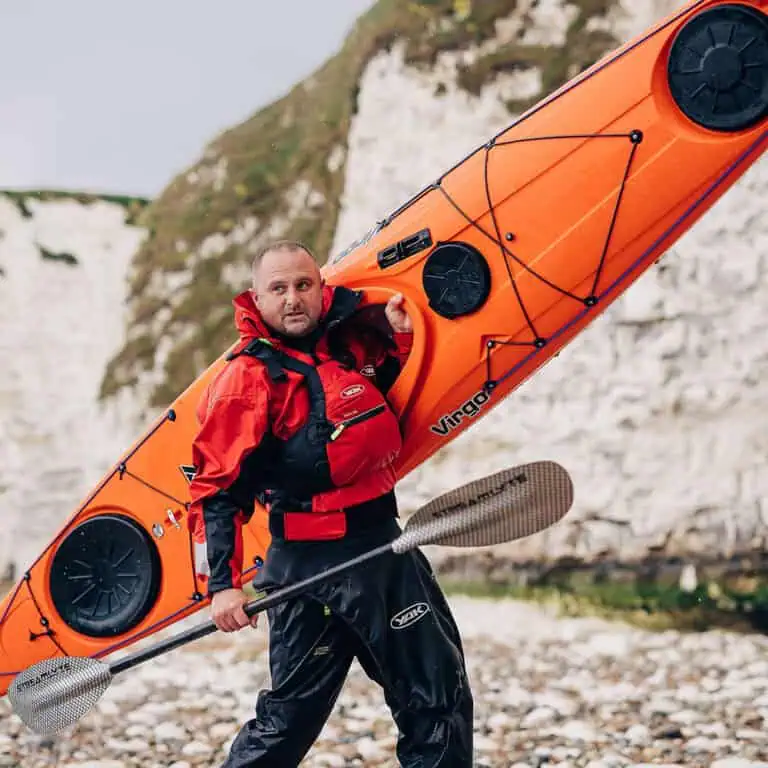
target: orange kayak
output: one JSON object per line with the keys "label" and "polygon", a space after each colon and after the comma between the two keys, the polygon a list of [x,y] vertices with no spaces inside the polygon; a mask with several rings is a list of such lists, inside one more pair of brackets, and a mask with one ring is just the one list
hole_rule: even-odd
{"label": "orange kayak", "polygon": [[[553,93],[370,230],[359,242],[331,258],[322,270],[328,282],[366,291],[364,310],[377,323],[387,298],[402,291],[414,323],[414,348],[389,398],[400,417],[405,442],[397,470],[403,477],[475,422],[541,367],[624,292],[731,187],[768,147],[768,0],[748,0],[740,3],[693,0]],[[204,386],[223,363],[227,351],[170,405],[166,413],[132,446],[73,513],[0,606],[0,693],[4,693],[15,674],[33,663],[55,655],[104,657],[206,606],[204,576],[199,574],[186,518],[195,406]],[[247,574],[259,567],[269,542],[263,510],[257,509],[245,533]]]}

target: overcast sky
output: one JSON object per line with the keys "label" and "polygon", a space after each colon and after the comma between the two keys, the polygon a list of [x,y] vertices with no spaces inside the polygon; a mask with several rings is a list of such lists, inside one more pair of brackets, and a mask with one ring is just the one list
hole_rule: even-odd
{"label": "overcast sky", "polygon": [[289,89],[337,51],[353,22],[375,0],[82,0],[25,0],[0,3],[0,188],[68,188],[155,196],[175,174],[198,158],[203,148],[219,131],[242,120]]}

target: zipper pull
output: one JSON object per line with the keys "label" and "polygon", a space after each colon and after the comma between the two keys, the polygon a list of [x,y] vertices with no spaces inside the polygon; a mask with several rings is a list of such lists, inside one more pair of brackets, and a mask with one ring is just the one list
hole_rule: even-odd
{"label": "zipper pull", "polygon": [[347,426],[345,422],[342,422],[334,429],[330,436],[330,441],[335,441],[342,433]]}

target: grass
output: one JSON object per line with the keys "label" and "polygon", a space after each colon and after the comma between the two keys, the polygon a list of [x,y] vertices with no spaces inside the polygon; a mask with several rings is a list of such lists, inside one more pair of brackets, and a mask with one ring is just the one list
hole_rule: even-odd
{"label": "grass", "polygon": [[639,627],[655,630],[674,628],[689,631],[701,631],[716,628],[747,632],[768,632],[768,573],[761,576],[737,574],[718,580],[709,580],[690,591],[683,590],[676,583],[665,583],[663,579],[626,582],[621,579],[596,583],[585,570],[574,568],[562,572],[553,580],[544,579],[538,583],[526,585],[514,582],[493,582],[464,579],[441,573],[439,580],[448,594],[497,599],[519,599],[551,607],[561,616],[592,616],[621,620]]}
{"label": "grass", "polygon": [[[691,592],[651,583],[632,585],[617,583],[576,588],[560,585],[548,585],[522,586],[517,584],[458,579],[439,573],[438,578],[446,594],[497,600],[521,600],[550,608],[562,617],[596,617],[609,620],[619,620],[640,628],[655,631],[671,629],[693,632],[698,632],[718,628],[738,632],[752,632],[765,633],[768,629],[768,577],[753,591],[747,593],[725,589],[711,584]],[[0,600],[16,585],[9,581],[0,581]],[[251,600],[258,596],[248,581],[244,588]]]}
{"label": "grass", "polygon": [[603,16],[611,8],[612,0],[579,0],[571,4],[577,6],[578,12],[567,29],[564,46],[533,45],[512,41],[477,59],[471,64],[460,69],[459,84],[471,93],[479,94],[485,84],[500,73],[536,68],[540,69],[542,74],[542,90],[531,98],[508,101],[507,106],[512,112],[523,112],[571,78],[588,68],[607,52],[619,45],[619,41],[606,32],[587,29],[588,21],[595,16]]}
{"label": "grass", "polygon": [[[201,259],[198,248],[211,234],[225,235],[250,217],[259,220],[257,239],[278,222],[285,223],[280,235],[305,241],[323,264],[327,260],[337,223],[346,162],[328,163],[332,156],[346,158],[347,138],[356,107],[360,77],[372,56],[402,41],[407,63],[428,70],[441,52],[464,50],[494,35],[496,21],[513,13],[517,0],[473,0],[467,13],[456,14],[461,5],[452,0],[379,0],[355,25],[341,49],[307,80],[240,124],[216,137],[205,150],[200,161],[171,181],[159,198],[141,211],[138,220],[150,233],[133,261],[129,300],[131,339],[109,363],[101,384],[102,399],[134,384],[158,363],[153,352],[162,336],[177,339],[148,405],[163,408],[234,340],[231,311],[222,313],[237,288],[221,280],[224,266],[245,264],[250,260],[249,243],[229,245],[224,252]],[[586,22],[592,15],[604,13],[612,0],[579,0],[579,17],[571,26],[565,47],[510,45],[461,71],[459,85],[474,93],[504,69],[533,65],[541,67],[545,85],[535,102],[614,45],[614,41],[586,31]],[[158,276],[183,270],[192,273],[186,287],[171,295]],[[300,183],[313,192],[316,202],[310,207],[304,200],[292,208],[285,194]],[[171,306],[170,319],[159,328],[146,321],[155,307]],[[216,174],[224,168],[224,183],[215,184]],[[512,111],[526,105],[508,104]]]}
{"label": "grass", "polygon": [[28,204],[30,200],[45,202],[64,200],[73,200],[84,205],[92,204],[101,201],[113,203],[123,206],[126,210],[126,225],[135,224],[142,211],[150,204],[150,199],[136,196],[105,194],[74,190],[39,190],[35,189],[25,190],[14,190],[0,189],[0,195],[8,198],[14,202],[23,217],[29,218],[33,215]]}
{"label": "grass", "polygon": [[[6,197],[14,203],[23,218],[30,218],[34,215],[30,201],[44,202],[59,201],[74,201],[83,205],[89,205],[99,202],[108,202],[122,206],[125,210],[125,224],[129,226],[136,223],[141,213],[150,203],[148,199],[134,196],[106,194],[72,190],[41,190],[37,189],[21,190],[0,189],[0,197]],[[69,252],[54,252],[38,244],[38,250],[42,259],[58,262],[68,266],[77,266],[79,261],[76,255]],[[0,268],[0,278],[5,275],[4,269]]]}

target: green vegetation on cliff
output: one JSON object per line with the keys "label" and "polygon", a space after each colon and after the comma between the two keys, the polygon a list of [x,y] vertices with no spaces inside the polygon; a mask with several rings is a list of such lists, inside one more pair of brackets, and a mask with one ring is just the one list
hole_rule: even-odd
{"label": "green vegetation on cliff", "polygon": [[36,201],[45,202],[63,200],[71,200],[86,205],[101,201],[112,203],[123,206],[126,210],[126,224],[134,224],[141,213],[150,203],[147,198],[123,195],[104,194],[80,191],[64,190],[17,190],[0,189],[0,195],[13,201],[23,217],[28,218],[32,215],[29,206],[29,201]]}
{"label": "green vegetation on cliff", "polygon": [[[150,232],[133,265],[129,301],[130,312],[128,341],[108,366],[102,384],[102,398],[136,384],[144,372],[161,369],[148,405],[161,408],[175,397],[234,340],[230,302],[234,292],[243,288],[253,245],[280,235],[306,241],[322,264],[328,256],[337,222],[344,177],[348,133],[355,110],[360,78],[371,57],[401,41],[408,64],[429,69],[441,52],[463,50],[494,37],[497,21],[513,14],[517,0],[488,0],[458,3],[453,0],[381,0],[354,25],[341,49],[325,65],[283,97],[212,141],[197,164],[175,178],[139,220]],[[543,92],[527,102],[508,105],[514,112],[543,97],[617,44],[607,33],[588,30],[588,19],[605,13],[612,0],[579,0],[563,46],[504,43],[492,53],[480,55],[459,73],[459,84],[474,93],[501,71],[533,66],[542,68]],[[161,338],[171,348],[161,361],[156,354]]]}
{"label": "green vegetation on cliff", "polygon": [[660,563],[651,559],[636,564],[568,562],[550,569],[540,564],[497,569],[495,575],[477,569],[466,572],[458,562],[443,567],[438,577],[448,593],[499,599],[522,599],[548,605],[562,616],[596,616],[621,620],[650,629],[674,628],[698,632],[720,626],[734,631],[763,632],[768,631],[768,559],[757,551],[738,557],[697,562],[695,583],[686,585],[682,575],[684,564],[673,558]]}

